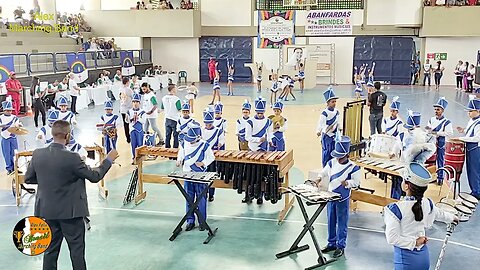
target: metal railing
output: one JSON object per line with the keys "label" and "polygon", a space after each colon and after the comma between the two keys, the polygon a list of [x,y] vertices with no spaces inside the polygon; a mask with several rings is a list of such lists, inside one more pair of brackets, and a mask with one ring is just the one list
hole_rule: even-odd
{"label": "metal railing", "polygon": [[316,0],[312,1],[302,0],[304,1],[296,0],[256,0],[256,9],[259,10],[318,10],[341,9],[364,9],[364,0]]}
{"label": "metal railing", "polygon": [[[67,62],[67,54],[76,53],[74,52],[61,52],[55,53],[40,53],[18,54],[0,54],[0,56],[13,56],[15,72],[20,75],[33,75],[43,73],[50,73],[67,72],[71,70]],[[89,69],[99,69],[111,67],[121,66],[120,55],[120,51],[126,51],[124,50],[119,50],[115,51],[78,52],[77,54],[85,54],[86,62],[86,67]],[[127,50],[133,52],[133,61],[135,65],[152,63],[152,54],[150,49],[143,49],[139,50]]]}

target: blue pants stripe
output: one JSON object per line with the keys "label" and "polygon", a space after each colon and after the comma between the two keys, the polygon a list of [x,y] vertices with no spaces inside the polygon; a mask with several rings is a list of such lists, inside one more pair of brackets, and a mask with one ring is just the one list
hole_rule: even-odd
{"label": "blue pants stripe", "polygon": [[328,234],[328,246],[343,249],[346,247],[347,231],[348,227],[349,213],[349,209],[350,199],[345,200],[340,202],[329,202],[327,205]]}

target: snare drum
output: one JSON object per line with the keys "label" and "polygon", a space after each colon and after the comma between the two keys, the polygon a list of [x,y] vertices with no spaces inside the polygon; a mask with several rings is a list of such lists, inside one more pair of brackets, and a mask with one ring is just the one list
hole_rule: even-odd
{"label": "snare drum", "polygon": [[444,202],[438,202],[437,204],[436,202],[436,207],[443,210],[443,211],[456,215],[458,215],[458,212],[455,207],[451,205]]}
{"label": "snare drum", "polygon": [[389,135],[381,134],[375,134],[371,136],[371,138],[370,143],[367,152],[379,155],[388,157],[388,156],[392,151],[397,141],[398,140],[394,137]]}
{"label": "snare drum", "polygon": [[475,207],[478,203],[478,199],[477,199],[473,196],[469,194],[464,192],[460,192],[458,195],[460,199],[461,198],[464,201],[466,201],[470,203],[475,205]]}
{"label": "snare drum", "polygon": [[463,205],[456,205],[455,208],[460,214],[459,220],[460,222],[464,222],[468,221],[472,214],[472,210],[467,207]]}

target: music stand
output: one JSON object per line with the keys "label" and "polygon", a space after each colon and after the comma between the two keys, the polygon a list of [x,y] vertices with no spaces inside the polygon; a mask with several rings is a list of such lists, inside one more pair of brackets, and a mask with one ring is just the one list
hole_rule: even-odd
{"label": "music stand", "polygon": [[182,178],[177,176],[168,183],[174,182],[177,187],[186,200],[189,205],[191,205],[188,211],[183,217],[174,230],[171,237],[168,239],[173,242],[175,239],[182,230],[182,226],[186,221],[188,216],[192,214],[196,214],[198,218],[200,226],[202,226],[207,229],[208,236],[202,244],[208,244],[213,237],[214,237],[216,232],[219,228],[215,228],[213,231],[207,223],[205,219],[201,214],[198,208],[200,202],[200,198],[205,197],[209,189],[213,184],[213,179],[209,180],[204,180],[202,181],[185,178],[181,180],[188,181],[194,183],[200,183],[205,185],[205,187],[202,191],[200,195],[196,197],[195,201],[191,198],[180,183],[178,178]]}
{"label": "music stand", "polygon": [[[302,230],[289,249],[283,252],[276,254],[276,258],[278,259],[300,252],[310,249],[308,244],[298,246],[301,241],[304,237],[308,231],[314,244],[316,251],[318,255],[317,264],[304,269],[307,270],[314,269],[331,263],[336,261],[335,257],[329,260],[324,257],[322,253],[316,237],[313,231],[314,230],[313,225],[316,220],[319,216],[329,201],[339,200],[335,199],[314,202],[309,200],[303,196],[299,193],[289,188],[288,191],[294,193],[296,197],[302,213],[305,223]],[[302,200],[305,200],[307,206],[311,206],[315,205],[319,207],[318,208],[311,217],[309,217],[304,204]]]}

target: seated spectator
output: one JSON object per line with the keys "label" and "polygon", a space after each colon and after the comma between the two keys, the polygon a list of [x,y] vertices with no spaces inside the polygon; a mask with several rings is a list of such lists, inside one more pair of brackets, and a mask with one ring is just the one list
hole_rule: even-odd
{"label": "seated spectator", "polygon": [[187,9],[193,9],[193,3],[189,0],[188,0],[186,6],[187,4]]}
{"label": "seated spectator", "polygon": [[14,18],[15,22],[16,22],[22,25],[22,26],[27,24],[28,22],[27,20],[23,18],[23,15],[25,12],[21,6],[18,6],[17,9],[14,10],[13,15],[14,13]]}
{"label": "seated spectator", "polygon": [[168,1],[168,9],[174,9],[174,8],[170,1]]}

